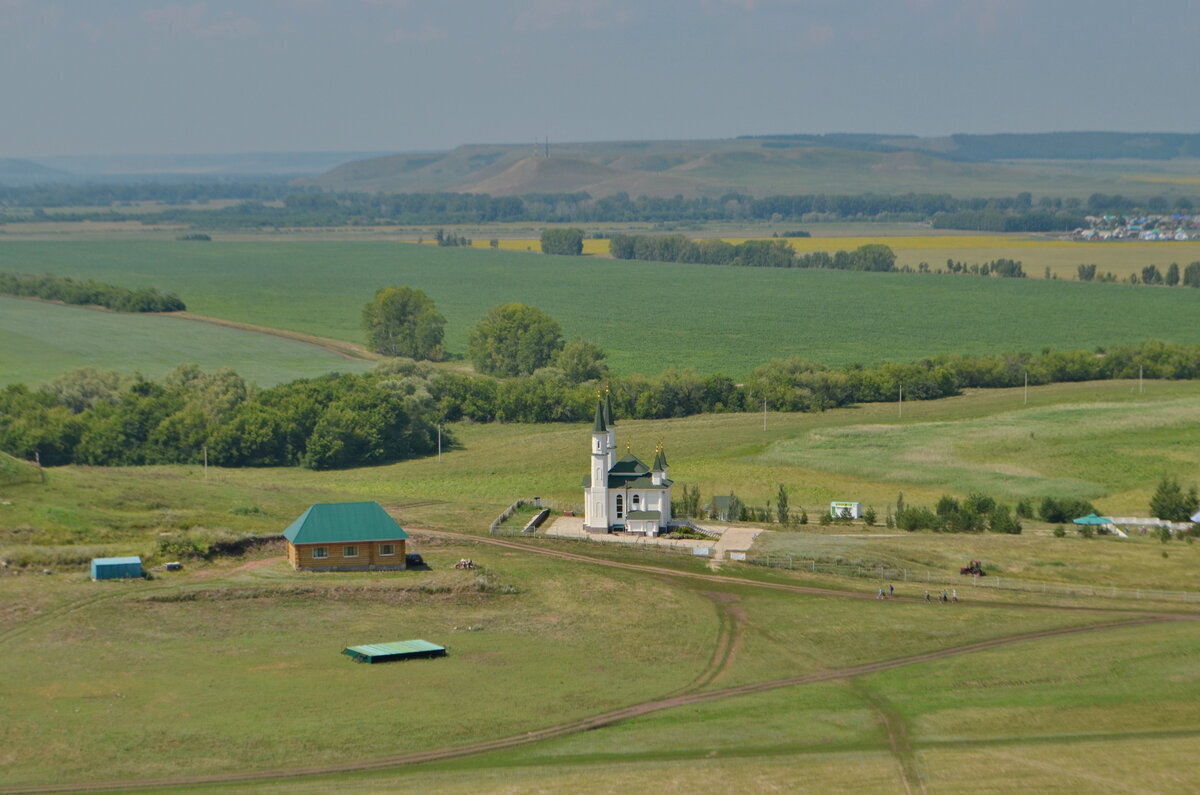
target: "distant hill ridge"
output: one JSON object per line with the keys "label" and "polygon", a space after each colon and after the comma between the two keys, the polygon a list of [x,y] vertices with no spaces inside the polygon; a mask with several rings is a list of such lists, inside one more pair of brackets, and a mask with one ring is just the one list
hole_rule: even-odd
{"label": "distant hill ridge", "polygon": [[0,185],[17,186],[66,182],[72,178],[68,173],[27,160],[14,158],[0,158]]}
{"label": "distant hill ridge", "polygon": [[[1130,189],[1113,173],[1099,173],[1091,160],[1139,160],[1152,164],[1145,172],[1172,168],[1153,164],[1180,158],[1200,158],[1200,133],[1061,132],[930,137],[878,134],[768,135],[719,140],[553,143],[548,150],[526,144],[468,144],[446,152],[400,154],[345,163],[320,176],[297,182],[340,191],[477,193],[496,196],[585,192],[596,198],[622,193],[660,197],[719,197],[731,192],[751,194],[948,192],[958,195],[999,195],[1039,189],[1024,161],[1067,161],[1076,194],[1092,191],[1151,191],[1150,181]],[[1061,173],[1045,184],[1062,185]]]}
{"label": "distant hill ridge", "polygon": [[867,134],[791,135],[749,136],[745,139],[762,141],[766,147],[797,146],[827,146],[865,151],[892,152],[909,150],[924,151],[947,159],[983,162],[1018,159],[1056,159],[1079,160],[1104,159],[1171,159],[1179,157],[1200,157],[1200,133],[1109,132],[1082,131],[1078,132],[965,134],[928,138]]}

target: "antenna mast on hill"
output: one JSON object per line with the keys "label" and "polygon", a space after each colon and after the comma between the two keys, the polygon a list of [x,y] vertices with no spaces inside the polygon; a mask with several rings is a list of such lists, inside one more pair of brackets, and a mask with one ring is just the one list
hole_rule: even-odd
{"label": "antenna mast on hill", "polygon": [[549,140],[547,135],[545,138],[545,143],[544,156],[547,160],[550,157],[549,152]]}

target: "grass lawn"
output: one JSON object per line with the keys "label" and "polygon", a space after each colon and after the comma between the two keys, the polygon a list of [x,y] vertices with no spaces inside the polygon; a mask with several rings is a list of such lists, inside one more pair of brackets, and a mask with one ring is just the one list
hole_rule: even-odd
{"label": "grass lawn", "polygon": [[561,322],[566,338],[585,337],[601,344],[617,372],[657,373],[671,366],[743,376],[771,357],[798,355],[833,365],[911,360],[940,353],[988,353],[1105,346],[1156,339],[1185,343],[1200,343],[1200,329],[1191,321],[1197,296],[1192,290],[1056,282],[721,267],[548,256],[379,242],[278,242],[192,244],[137,239],[113,241],[6,241],[0,244],[0,270],[92,278],[131,287],[154,286],[179,293],[194,313],[360,342],[360,310],[379,287],[404,283],[427,291],[447,320],[447,349],[462,353],[471,328],[490,307],[509,300],[538,305]]}
{"label": "grass lawn", "polygon": [[[66,620],[46,622],[6,640],[0,660],[0,784],[139,777],[327,763],[503,736],[654,697],[688,683],[707,661],[715,622],[699,596],[660,583],[500,550],[471,550],[482,571],[464,572],[451,568],[463,550],[448,546],[427,551],[432,571],[376,575],[309,575],[292,573],[284,562],[246,573],[189,572],[185,587],[163,587],[164,579],[141,584],[99,583],[91,589],[117,589],[121,596],[82,606]],[[347,645],[421,637],[450,647],[446,659],[370,666],[355,664],[339,652]],[[480,592],[474,585],[481,575],[520,593]],[[627,617],[623,623],[604,620],[615,611]],[[4,591],[20,577],[0,579]]]}
{"label": "grass lawn", "polygon": [[230,367],[249,380],[263,386],[333,372],[362,372],[373,363],[343,357],[312,345],[277,337],[160,315],[118,313],[0,296],[0,386],[15,383],[37,384],[76,367],[91,366],[159,377],[181,364],[194,363],[207,370]]}

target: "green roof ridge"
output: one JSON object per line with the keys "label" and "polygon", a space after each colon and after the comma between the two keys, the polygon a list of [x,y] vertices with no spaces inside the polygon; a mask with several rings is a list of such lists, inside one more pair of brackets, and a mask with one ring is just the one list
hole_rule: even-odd
{"label": "green roof ridge", "polygon": [[283,532],[284,538],[295,544],[385,541],[405,539],[409,536],[392,517],[376,501],[344,503],[318,503],[309,507]]}

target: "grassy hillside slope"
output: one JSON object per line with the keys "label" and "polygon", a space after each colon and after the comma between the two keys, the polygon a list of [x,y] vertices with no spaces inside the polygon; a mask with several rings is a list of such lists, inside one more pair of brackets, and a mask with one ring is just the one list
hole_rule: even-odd
{"label": "grassy hillside slope", "polygon": [[[798,193],[874,193],[946,192],[959,196],[1012,195],[1025,190],[1040,195],[1088,197],[1093,192],[1119,192],[1128,195],[1196,195],[1196,183],[1163,181],[1163,176],[1196,176],[1195,154],[1187,147],[1139,149],[1121,145],[1101,149],[1096,160],[1069,160],[1070,143],[1023,145],[1009,140],[873,138],[861,141],[852,137],[783,136],[708,141],[645,141],[553,143],[547,163],[544,151],[527,144],[469,145],[446,152],[405,154],[348,162],[308,182],[332,190],[399,192],[448,190],[500,194],[586,191],[596,198],[625,191],[634,196],[716,196],[732,191],[760,195]],[[1000,162],[998,157],[1021,158],[1020,162]],[[1043,162],[1039,157],[1058,158]]]}

